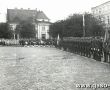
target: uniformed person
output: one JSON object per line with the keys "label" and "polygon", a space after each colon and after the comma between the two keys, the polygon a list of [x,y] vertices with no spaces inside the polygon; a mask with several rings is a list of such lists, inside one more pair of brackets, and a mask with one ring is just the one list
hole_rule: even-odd
{"label": "uniformed person", "polygon": [[103,47],[104,57],[104,62],[106,62],[110,61],[109,58],[110,60],[110,40],[107,40],[107,41],[103,43]]}

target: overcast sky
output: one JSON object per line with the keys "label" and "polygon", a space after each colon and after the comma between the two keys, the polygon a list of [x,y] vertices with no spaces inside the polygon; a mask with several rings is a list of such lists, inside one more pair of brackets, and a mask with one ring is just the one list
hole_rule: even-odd
{"label": "overcast sky", "polygon": [[18,9],[22,8],[26,9],[30,8],[31,9],[36,9],[44,11],[45,14],[50,18],[52,22],[54,22],[58,20],[64,19],[70,15],[74,13],[80,13],[87,12],[91,12],[91,7],[94,7],[108,1],[109,0],[0,0],[0,22],[5,21],[6,11],[8,7],[10,9],[15,8],[20,8]]}

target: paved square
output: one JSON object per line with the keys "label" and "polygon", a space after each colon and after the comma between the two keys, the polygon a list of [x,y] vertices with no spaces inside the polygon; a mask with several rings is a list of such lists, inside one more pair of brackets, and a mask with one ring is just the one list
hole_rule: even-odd
{"label": "paved square", "polygon": [[[78,55],[67,52],[51,47],[0,47],[0,90],[110,90],[110,87],[108,86],[106,87],[108,88],[101,88],[97,86],[99,88],[94,88],[93,85],[100,85],[98,84],[105,85],[103,84],[110,85],[110,65],[108,64],[99,62],[92,59],[89,59],[85,57],[82,57]],[[90,89],[89,87],[83,88],[77,87],[77,85],[84,86],[82,85],[87,85],[87,84],[92,86]]]}

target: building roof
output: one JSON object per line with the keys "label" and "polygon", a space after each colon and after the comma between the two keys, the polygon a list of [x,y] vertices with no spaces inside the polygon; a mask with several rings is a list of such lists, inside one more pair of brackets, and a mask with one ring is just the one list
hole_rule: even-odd
{"label": "building roof", "polygon": [[43,11],[38,11],[37,14],[36,18],[39,19],[49,19],[44,13]]}
{"label": "building roof", "polygon": [[28,20],[30,21],[34,19],[48,19],[49,20],[47,16],[45,15],[43,11],[32,10],[26,9],[7,9],[7,21],[10,22],[14,22],[12,23],[17,22]]}

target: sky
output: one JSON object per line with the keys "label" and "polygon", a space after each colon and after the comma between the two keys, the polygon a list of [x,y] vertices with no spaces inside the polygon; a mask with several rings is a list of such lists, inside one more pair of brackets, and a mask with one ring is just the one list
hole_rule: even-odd
{"label": "sky", "polygon": [[18,8],[18,9],[22,8],[26,9],[30,8],[31,9],[35,9],[43,11],[51,21],[51,22],[55,22],[55,21],[64,19],[68,17],[70,15],[76,13],[78,13],[91,12],[91,8],[101,4],[108,1],[109,0],[0,0],[0,22],[5,22],[6,20],[6,16],[7,8],[10,9]]}

